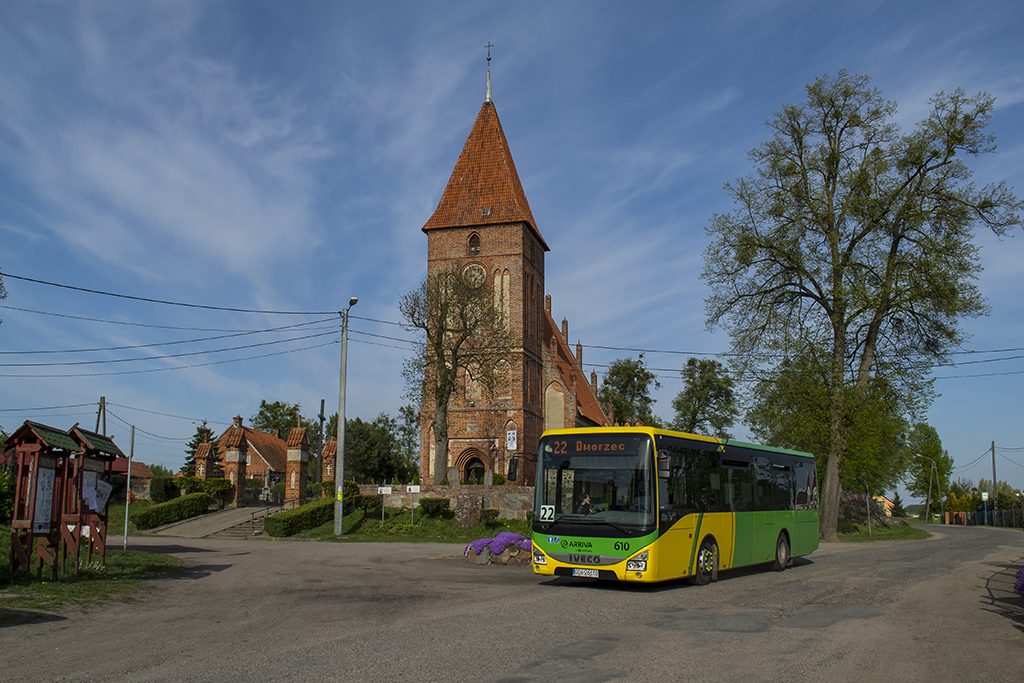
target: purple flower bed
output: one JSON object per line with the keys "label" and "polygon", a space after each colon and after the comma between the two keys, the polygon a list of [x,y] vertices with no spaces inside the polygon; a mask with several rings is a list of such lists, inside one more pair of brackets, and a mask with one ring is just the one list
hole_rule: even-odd
{"label": "purple flower bed", "polygon": [[467,557],[471,549],[478,555],[482,552],[484,548],[488,548],[492,554],[499,554],[509,547],[514,545],[525,551],[529,551],[532,546],[531,541],[527,538],[518,534],[507,532],[501,532],[493,539],[487,538],[479,539],[468,544],[464,550],[464,557]]}
{"label": "purple flower bed", "polygon": [[1024,594],[1024,566],[1018,571],[1018,578],[1015,585],[1015,589],[1023,594]]}

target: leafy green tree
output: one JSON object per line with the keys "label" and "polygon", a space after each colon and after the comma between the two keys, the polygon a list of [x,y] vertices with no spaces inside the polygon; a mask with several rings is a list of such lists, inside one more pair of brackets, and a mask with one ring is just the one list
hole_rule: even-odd
{"label": "leafy green tree", "polygon": [[944,493],[950,489],[950,482],[953,466],[953,460],[942,446],[941,440],[935,428],[925,423],[917,423],[908,435],[905,451],[908,460],[907,489],[912,494],[931,501],[931,513],[941,511],[941,501],[946,497]]}
{"label": "leafy green tree", "polygon": [[719,361],[690,357],[681,372],[685,388],[671,402],[675,415],[671,427],[676,430],[691,433],[710,435],[725,439],[732,437],[727,430],[734,424],[739,414],[734,379]]}
{"label": "leafy green tree", "polygon": [[991,509],[995,500],[995,509],[1006,510],[1016,508],[1019,504],[1017,497],[1019,490],[1014,488],[1006,481],[997,481],[994,491],[990,480],[984,479],[979,479],[978,488],[978,492],[988,492],[990,497],[989,504],[989,508]]}
{"label": "leafy green tree", "polygon": [[492,396],[502,362],[512,360],[513,339],[505,316],[495,303],[493,293],[486,277],[480,278],[476,270],[467,269],[464,275],[453,268],[430,273],[419,287],[401,298],[399,309],[405,321],[405,329],[419,333],[422,339],[416,354],[405,362],[403,374],[408,384],[410,396],[418,396],[433,414],[431,423],[435,444],[434,482],[445,480],[448,461],[449,429],[448,413],[451,399],[462,378],[468,374]]}
{"label": "leafy green tree", "polygon": [[407,404],[400,407],[399,416],[397,438],[399,450],[407,466],[414,474],[418,472],[419,448],[419,411],[417,407],[411,404]]}
{"label": "leafy green tree", "polygon": [[319,449],[319,430],[316,423],[302,416],[300,404],[292,404],[280,401],[269,403],[265,400],[261,400],[259,411],[250,420],[250,426],[254,429],[269,433],[276,433],[283,439],[287,439],[292,428],[301,427],[306,431],[310,452],[316,453]]}
{"label": "leafy green tree", "polygon": [[[195,434],[185,447],[186,457],[184,466],[181,468],[181,472],[188,477],[194,477],[196,474],[196,465],[195,458],[198,447],[203,443],[213,443],[215,439],[215,435],[212,429],[208,425],[207,420],[203,420],[201,425],[197,425]],[[213,476],[212,472],[208,475]]]}
{"label": "leafy green tree", "polygon": [[602,405],[612,404],[614,412],[614,421],[619,424],[635,424],[638,420],[645,425],[658,426],[661,422],[652,414],[652,407],[655,400],[651,396],[651,388],[658,389],[660,385],[654,373],[645,368],[643,352],[635,359],[618,359],[611,363],[604,377],[602,385],[598,392],[598,398]]}
{"label": "leafy green tree", "polygon": [[868,85],[870,79],[841,72],[834,78],[822,76],[807,86],[807,99],[802,105],[785,105],[768,124],[773,137],[750,153],[755,171],[725,188],[737,206],[734,212],[715,216],[707,228],[712,240],[705,253],[704,277],[712,292],[706,302],[708,327],[722,325],[728,330],[741,370],[763,365],[788,350],[795,340],[829,351],[827,405],[830,435],[821,502],[821,534],[825,540],[835,540],[843,458],[853,451],[850,414],[875,378],[885,378],[904,393],[906,401],[926,405],[932,394],[926,373],[964,340],[959,320],[988,312],[976,284],[979,268],[972,230],[979,225],[1001,236],[1020,225],[1020,202],[1003,182],[977,189],[962,158],[995,151],[994,138],[985,132],[995,101],[988,95],[967,96],[962,90],[933,97],[931,113],[906,135],[893,122],[897,106]]}
{"label": "leafy green tree", "polygon": [[[747,421],[756,439],[769,445],[810,452],[815,455],[820,479],[830,451],[832,435],[829,410],[829,376],[827,354],[808,349],[781,362],[775,369],[755,385],[753,403],[747,413]],[[902,479],[907,466],[906,455],[903,449],[907,425],[901,415],[903,408],[899,395],[883,379],[872,379],[864,395],[849,400],[849,429],[851,443],[855,444],[843,462],[844,482],[848,479],[850,489],[880,491],[892,488]]]}
{"label": "leafy green tree", "polygon": [[346,420],[345,441],[345,479],[362,483],[377,482],[390,482],[396,479],[403,482],[409,481],[413,473],[412,467],[402,452],[399,442],[399,426],[396,420],[382,412],[371,422],[367,422],[358,417]]}
{"label": "leafy green tree", "polygon": [[155,478],[173,478],[174,474],[172,470],[165,466],[157,464],[149,464],[148,467]]}

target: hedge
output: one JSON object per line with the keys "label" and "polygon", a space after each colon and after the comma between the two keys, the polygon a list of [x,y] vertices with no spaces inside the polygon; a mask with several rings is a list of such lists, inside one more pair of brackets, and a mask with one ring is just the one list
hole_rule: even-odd
{"label": "hedge", "polygon": [[179,495],[179,490],[173,478],[167,477],[154,477],[150,482],[150,498],[155,503],[162,503],[171,500]]}
{"label": "hedge", "polygon": [[168,502],[157,504],[147,508],[131,514],[131,521],[140,529],[149,529],[166,524],[197,516],[206,512],[209,508],[211,499],[208,493],[203,492],[186,495]]}
{"label": "hedge", "polygon": [[323,499],[274,515],[264,517],[264,530],[268,535],[276,537],[290,536],[304,530],[320,526],[333,519],[334,511],[334,501],[330,499]]}

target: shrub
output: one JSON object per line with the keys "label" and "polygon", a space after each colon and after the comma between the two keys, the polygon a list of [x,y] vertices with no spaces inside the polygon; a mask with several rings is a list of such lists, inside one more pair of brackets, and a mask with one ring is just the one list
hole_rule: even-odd
{"label": "shrub", "polygon": [[500,511],[498,509],[486,508],[481,511],[481,525],[486,526],[492,526],[496,525]]}
{"label": "shrub", "polygon": [[422,514],[429,517],[440,517],[449,511],[450,501],[446,498],[422,498],[419,502],[419,506]]}
{"label": "shrub", "polygon": [[506,480],[505,476],[499,473],[494,473],[493,478],[493,485],[501,485],[505,484]]}
{"label": "shrub", "polygon": [[170,500],[178,495],[179,491],[173,478],[169,477],[154,477],[150,483],[150,498],[155,503],[162,503]]}
{"label": "shrub", "polygon": [[8,473],[0,470],[0,521],[6,521],[11,519],[13,515],[15,490],[13,477]]}
{"label": "shrub", "polygon": [[204,480],[194,477],[182,477],[173,480],[180,490],[188,494],[206,491],[205,490],[204,485],[205,484]]}
{"label": "shrub", "polygon": [[290,536],[304,530],[320,526],[332,520],[334,511],[333,501],[329,499],[323,499],[274,515],[264,518],[264,529],[268,535],[278,537]]}
{"label": "shrub", "polygon": [[380,497],[377,495],[357,495],[352,498],[352,506],[354,510],[360,510],[369,511],[380,507],[381,503]]}
{"label": "shrub", "polygon": [[140,529],[149,529],[196,516],[206,512],[210,504],[210,495],[204,492],[191,494],[166,502],[154,505],[131,514],[131,521]]}

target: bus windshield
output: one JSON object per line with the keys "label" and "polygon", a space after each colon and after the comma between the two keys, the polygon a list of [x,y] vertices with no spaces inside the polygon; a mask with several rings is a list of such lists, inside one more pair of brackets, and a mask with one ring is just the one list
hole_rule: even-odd
{"label": "bus windshield", "polygon": [[543,524],[566,522],[578,524],[608,524],[614,526],[652,526],[657,522],[651,437],[646,434],[616,434],[547,435],[540,441],[534,519]]}

